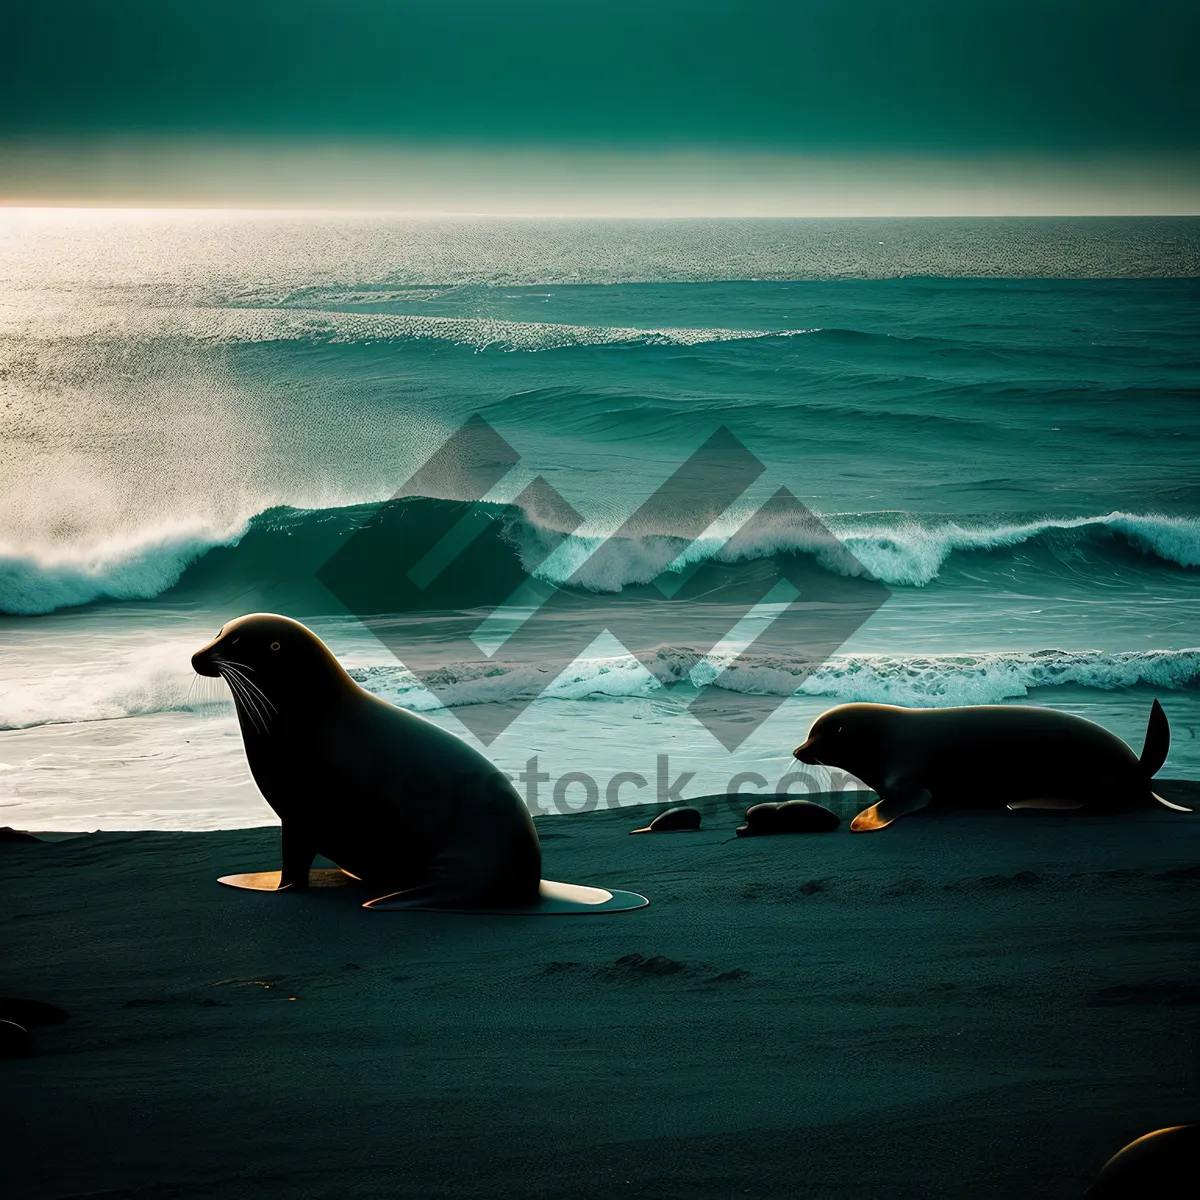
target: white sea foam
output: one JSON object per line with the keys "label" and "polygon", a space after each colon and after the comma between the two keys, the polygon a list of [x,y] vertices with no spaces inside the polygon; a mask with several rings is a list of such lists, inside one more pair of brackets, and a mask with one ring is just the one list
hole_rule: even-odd
{"label": "white sea foam", "polygon": [[[572,582],[599,591],[617,591],[626,585],[650,582],[673,560],[681,566],[712,557],[719,561],[750,560],[788,553],[810,554],[825,569],[844,575],[869,574],[891,586],[923,586],[934,580],[953,553],[1004,550],[1047,535],[1104,540],[1116,535],[1148,555],[1185,568],[1200,566],[1200,518],[1114,512],[1099,516],[1047,518],[1020,523],[967,525],[899,514],[885,521],[865,515],[825,517],[837,540],[815,528],[787,521],[763,528],[755,539],[739,539],[735,553],[724,546],[727,533],[687,543],[662,534],[628,540],[595,556],[602,538],[572,538],[538,570],[553,583]],[[236,546],[252,525],[250,520],[219,528],[202,521],[174,521],[88,545],[0,546],[0,612],[23,615],[44,613],[103,599],[128,600],[151,599],[177,583],[185,570],[213,548]],[[545,529],[523,520],[510,533],[528,561],[541,561]],[[308,517],[321,522],[326,513],[294,514],[293,531]]]}
{"label": "white sea foam", "polygon": [[[863,514],[823,517],[835,539],[813,525],[801,526],[791,519],[764,527],[755,539],[738,539],[736,557],[743,560],[764,558],[783,553],[812,554],[824,568],[845,575],[870,575],[892,586],[923,586],[935,579],[948,559],[956,552],[983,552],[1016,546],[1055,533],[1106,537],[1117,533],[1148,555],[1185,567],[1200,566],[1200,518],[1114,512],[1098,516],[1047,518],[1022,523],[966,525],[898,514],[887,522]],[[577,538],[547,562],[555,565],[550,581],[561,584],[569,580],[598,591],[616,591],[627,584],[651,582],[674,560],[678,568],[709,558],[732,562],[735,555],[722,547],[733,529],[686,544],[662,535],[633,540],[593,558],[603,538]]]}
{"label": "white sea foam", "polygon": [[185,568],[216,546],[236,544],[245,531],[246,525],[217,529],[204,522],[170,522],[158,527],[112,537],[93,545],[55,544],[25,548],[0,544],[0,612],[24,615],[44,614],[58,609],[83,605],[99,599],[133,600],[153,598],[178,582]]}
{"label": "white sea foam", "polygon": [[[999,703],[1024,697],[1040,688],[1070,686],[1107,692],[1143,685],[1168,691],[1200,687],[1200,648],[1107,653],[1090,650],[1054,650],[948,655],[837,655],[820,664],[778,656],[745,656],[733,669],[715,677],[709,671],[700,681],[743,694],[822,697],[833,703],[865,701],[923,707]],[[559,675],[551,665],[506,663],[448,664],[439,671],[431,692],[405,668],[394,663],[352,668],[351,675],[371,692],[414,712],[516,700],[584,701],[662,694],[653,676],[631,656],[581,659]],[[150,661],[141,660],[127,670],[49,678],[37,685],[0,691],[0,730],[135,717],[174,712],[212,712],[230,707],[223,685],[205,685],[180,664],[188,661],[182,649],[169,648]],[[690,648],[666,646],[658,651],[659,664],[670,678],[683,681],[695,659]]]}
{"label": "white sea foam", "polygon": [[831,522],[839,540],[869,573],[889,584],[922,586],[935,578],[948,558],[955,552],[987,551],[1015,546],[1047,534],[1076,531],[1103,535],[1120,534],[1144,552],[1184,567],[1200,566],[1200,520],[1189,517],[1131,514],[1114,511],[1102,516],[1070,518],[1049,518],[1018,524],[971,527],[952,522],[927,526],[912,519],[895,528],[863,529],[856,524],[843,527],[836,520]]}
{"label": "white sea foam", "polygon": [[86,310],[61,305],[39,309],[35,317],[0,304],[0,328],[32,343],[67,339],[91,342],[182,339],[230,345],[273,342],[306,341],[340,344],[388,341],[441,341],[476,349],[533,352],[585,346],[688,346],[749,339],[790,338],[818,331],[812,328],[756,329],[580,325],[444,315],[375,313],[279,308],[196,307],[182,308],[97,307]]}
{"label": "white sea foam", "polygon": [[[828,697],[839,702],[868,701],[918,707],[997,703],[1026,696],[1037,688],[1067,686],[1112,690],[1147,685],[1167,689],[1191,688],[1200,683],[1200,649],[1116,652],[1052,650],[951,655],[840,655],[819,663],[777,656],[747,655],[730,670],[719,675],[708,671],[700,681],[745,694]],[[552,668],[538,664],[450,664],[437,673],[433,692],[400,666],[376,666],[351,672],[366,688],[402,706],[421,711],[481,703],[527,699],[578,700],[650,695],[659,688],[651,673],[631,657],[582,659],[556,678]],[[683,680],[695,658],[687,647],[663,647],[657,655],[669,678]]]}
{"label": "white sea foam", "polygon": [[62,669],[43,664],[24,678],[8,676],[0,684],[0,731],[28,728],[41,725],[86,723],[177,712],[207,713],[233,709],[224,682],[198,677],[186,667],[194,644],[167,644],[148,649],[143,647],[124,661],[85,661]]}

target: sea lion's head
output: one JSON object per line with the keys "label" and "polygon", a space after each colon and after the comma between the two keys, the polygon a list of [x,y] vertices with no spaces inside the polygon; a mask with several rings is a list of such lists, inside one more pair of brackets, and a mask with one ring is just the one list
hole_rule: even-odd
{"label": "sea lion's head", "polygon": [[837,767],[856,775],[867,765],[877,738],[876,734],[881,706],[869,704],[845,704],[827,711],[814,722],[805,741],[793,751],[793,756],[804,764]]}
{"label": "sea lion's head", "polygon": [[192,668],[200,675],[225,679],[241,714],[255,728],[264,733],[280,712],[299,703],[310,704],[321,693],[320,683],[351,683],[330,651],[317,636],[296,620],[274,614],[259,613],[243,616],[225,624],[215,639],[192,655]]}

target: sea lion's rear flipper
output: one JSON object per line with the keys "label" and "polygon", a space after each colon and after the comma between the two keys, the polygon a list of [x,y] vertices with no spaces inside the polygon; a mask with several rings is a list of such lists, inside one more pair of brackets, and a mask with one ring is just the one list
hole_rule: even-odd
{"label": "sea lion's rear flipper", "polygon": [[377,898],[366,903],[364,907],[375,910],[416,910],[478,914],[525,916],[532,915],[575,915],[631,911],[648,905],[649,901],[641,894],[541,880],[538,897],[530,904],[521,905],[480,903],[454,895],[444,884],[434,883]]}
{"label": "sea lion's rear flipper", "polygon": [[1029,798],[1012,802],[1005,806],[1011,811],[1025,810],[1068,811],[1078,810],[1085,807],[1084,802],[1065,798],[1043,797],[1041,798]]}
{"label": "sea lion's rear flipper", "polygon": [[898,818],[926,807],[933,797],[927,788],[915,787],[903,790],[889,791],[888,795],[872,806],[857,815],[851,823],[850,828],[853,832],[873,831],[884,828]]}
{"label": "sea lion's rear flipper", "polygon": [[1168,800],[1154,792],[1151,793],[1152,798],[1163,806],[1174,811],[1190,813],[1196,811]]}
{"label": "sea lion's rear flipper", "polygon": [[1140,769],[1147,779],[1152,778],[1164,764],[1170,747],[1170,733],[1168,720],[1162,707],[1157,699],[1153,702],[1149,719],[1142,753],[1139,762]]}
{"label": "sea lion's rear flipper", "polygon": [[[288,891],[292,889],[281,887],[282,872],[278,870],[230,875],[218,878],[218,882],[230,887],[248,890],[265,891]],[[356,881],[357,877],[337,868],[311,868],[308,874],[308,888],[324,888],[344,886]]]}

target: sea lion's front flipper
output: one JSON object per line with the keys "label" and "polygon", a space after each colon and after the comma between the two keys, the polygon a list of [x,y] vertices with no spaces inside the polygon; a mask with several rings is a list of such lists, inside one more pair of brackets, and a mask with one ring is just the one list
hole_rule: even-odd
{"label": "sea lion's front flipper", "polygon": [[[266,891],[293,891],[291,887],[281,886],[282,872],[278,870],[230,875],[218,878],[218,882],[226,886],[247,890]],[[356,881],[356,877],[338,868],[313,868],[308,871],[307,888],[324,888],[345,886]]]}
{"label": "sea lion's front flipper", "polygon": [[1063,798],[1046,797],[1042,798],[1032,798],[1020,800],[1009,803],[1007,807],[1010,811],[1027,810],[1068,811],[1078,810],[1086,807],[1082,801]]}
{"label": "sea lion's front flipper", "polygon": [[285,888],[297,891],[305,890],[309,885],[310,867],[316,855],[316,848],[306,830],[296,821],[284,820],[281,831],[282,869],[281,873],[280,890]]}
{"label": "sea lion's front flipper", "polygon": [[884,828],[898,818],[926,807],[933,797],[927,788],[913,787],[902,790],[889,790],[887,795],[875,804],[857,815],[851,823],[850,828],[853,832],[873,831]]}
{"label": "sea lion's front flipper", "polygon": [[533,915],[562,915],[625,912],[648,906],[648,899],[636,893],[541,880],[536,900],[526,905],[490,904],[454,898],[443,885],[433,884],[407,890],[367,902],[364,907],[375,910],[418,910],[475,914],[524,916]]}

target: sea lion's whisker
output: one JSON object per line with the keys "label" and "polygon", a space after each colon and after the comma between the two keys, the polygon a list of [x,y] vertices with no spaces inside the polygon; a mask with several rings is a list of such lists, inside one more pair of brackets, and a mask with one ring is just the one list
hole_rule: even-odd
{"label": "sea lion's whisker", "polygon": [[239,691],[248,707],[256,719],[256,725],[261,733],[265,734],[268,732],[269,720],[268,716],[254,696],[246,688],[244,682],[239,681]]}
{"label": "sea lion's whisker", "polygon": [[194,711],[204,712],[212,707],[216,703],[225,698],[223,694],[219,692],[219,685],[210,677],[195,675],[185,697],[185,705]]}
{"label": "sea lion's whisker", "polygon": [[255,729],[258,729],[259,720],[258,715],[247,702],[239,681],[230,674],[220,671],[221,676],[227,685],[232,696],[239,713],[244,712],[246,716],[251,722]]}
{"label": "sea lion's whisker", "polygon": [[249,694],[257,698],[265,716],[277,715],[277,708],[263,690],[245,675],[233,664],[226,662],[227,668],[236,675]]}
{"label": "sea lion's whisker", "polygon": [[194,676],[185,701],[190,706],[194,704],[195,708],[204,711],[210,710],[215,706],[229,702],[230,698],[227,692],[222,689],[219,679],[197,675]]}
{"label": "sea lion's whisker", "polygon": [[222,663],[217,666],[218,671],[229,687],[236,700],[241,702],[239,707],[243,709],[257,731],[264,734],[267,732],[265,716],[258,709],[257,702],[246,689],[242,680],[235,672],[224,669],[228,664]]}
{"label": "sea lion's whisker", "polygon": [[262,734],[267,734],[268,730],[267,724],[265,718],[248,695],[243,691],[239,693],[242,697],[248,712],[256,729]]}
{"label": "sea lion's whisker", "polygon": [[[227,659],[214,657],[211,661],[220,676],[224,679],[235,699],[235,704],[240,700],[255,729],[263,734],[267,734],[270,715],[259,700],[250,689],[250,681],[243,671],[244,664],[234,663]],[[261,695],[261,690],[255,686],[253,690]]]}
{"label": "sea lion's whisker", "polygon": [[278,712],[275,707],[261,687],[250,678],[247,672],[254,672],[255,668],[249,664],[227,659],[221,659],[222,664],[237,671],[243,682],[268,705],[272,712]]}
{"label": "sea lion's whisker", "polygon": [[253,681],[238,672],[242,681],[251,692],[259,698],[266,707],[273,714],[277,713],[277,708],[260,686]]}
{"label": "sea lion's whisker", "polygon": [[236,673],[243,682],[251,683],[244,667],[240,664],[232,662],[228,660],[222,660],[222,666],[227,670]]}

